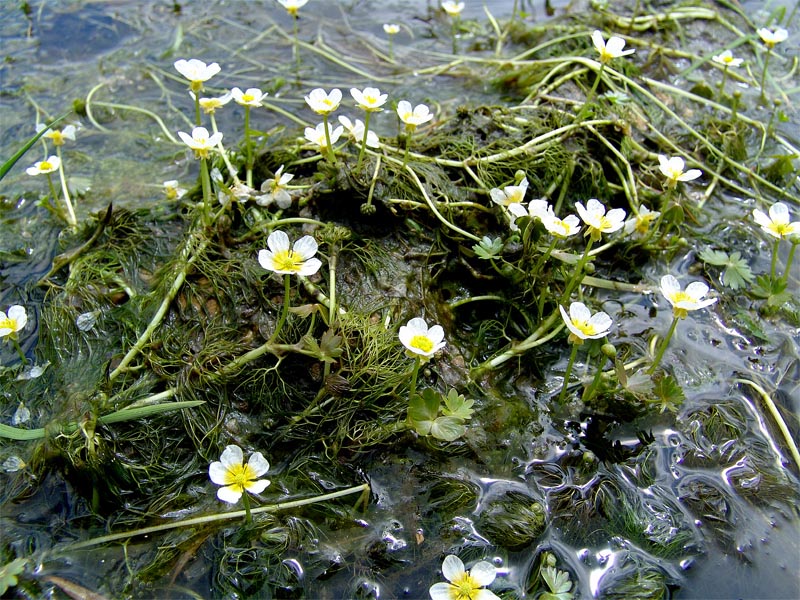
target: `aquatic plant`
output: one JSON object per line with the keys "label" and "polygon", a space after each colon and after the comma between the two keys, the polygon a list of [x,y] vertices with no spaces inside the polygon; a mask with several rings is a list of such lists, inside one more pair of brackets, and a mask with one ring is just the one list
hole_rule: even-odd
{"label": "aquatic plant", "polygon": [[442,573],[448,583],[440,582],[430,587],[429,593],[432,600],[449,600],[455,598],[462,600],[499,600],[498,596],[486,588],[493,583],[496,577],[496,568],[486,561],[480,561],[473,565],[471,569],[467,571],[461,559],[454,555],[447,555],[442,564]]}

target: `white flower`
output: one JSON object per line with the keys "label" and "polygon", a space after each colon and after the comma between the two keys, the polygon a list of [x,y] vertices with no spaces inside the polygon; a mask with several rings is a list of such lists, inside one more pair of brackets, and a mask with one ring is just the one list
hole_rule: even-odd
{"label": "white flower", "polygon": [[405,123],[407,131],[414,131],[418,125],[420,125],[433,119],[433,115],[426,104],[419,104],[412,109],[411,105],[407,100],[402,100],[397,104],[396,112],[403,123]]}
{"label": "white flower", "polygon": [[391,36],[396,34],[399,33],[400,29],[399,25],[395,24],[383,24],[383,29],[385,33]]}
{"label": "white flower", "polygon": [[548,211],[553,211],[546,199],[536,199],[529,202],[527,208],[521,203],[513,202],[507,206],[510,220],[510,227],[513,231],[517,231],[518,227],[515,223],[516,219],[528,216],[533,219],[537,219],[542,221],[547,217]]}
{"label": "white flower", "polygon": [[581,302],[572,302],[569,309],[569,315],[562,305],[558,305],[564,322],[571,333],[570,339],[574,341],[590,339],[598,339],[607,335],[612,324],[612,320],[608,314],[601,311],[594,314]]}
{"label": "white flower", "polygon": [[219,461],[212,462],[209,467],[209,476],[212,482],[223,487],[217,489],[217,497],[222,501],[233,504],[238,502],[245,490],[251,493],[256,494],[263,492],[270,483],[268,479],[256,479],[269,471],[269,463],[260,452],[253,453],[245,465],[242,449],[235,445],[228,445],[223,452]]}
{"label": "white flower", "polygon": [[276,230],[269,235],[267,242],[269,250],[263,249],[259,251],[258,260],[262,268],[281,274],[295,274],[307,276],[315,274],[321,266],[321,261],[314,256],[319,248],[314,238],[308,235],[302,237],[290,246],[290,241],[288,236],[284,231]]}
{"label": "white flower", "polygon": [[[62,130],[50,129],[44,133],[42,137],[51,139],[55,146],[63,146],[66,140],[75,141],[75,134],[77,130],[75,126],[71,124],[66,126]],[[36,131],[37,133],[49,127],[41,123],[36,126]]]}
{"label": "white flower", "polygon": [[499,597],[489,590],[483,589],[496,579],[496,568],[487,561],[482,561],[475,564],[468,573],[461,559],[454,555],[449,555],[443,560],[442,573],[449,583],[440,582],[433,585],[429,590],[431,600],[499,600]]}
{"label": "white flower", "polygon": [[218,63],[215,62],[207,65],[206,63],[197,59],[186,60],[182,59],[174,62],[174,68],[183,76],[190,81],[190,89],[196,93],[203,89],[203,83],[219,73],[221,69]]}
{"label": "white flower", "polygon": [[284,165],[281,165],[275,173],[274,178],[270,178],[264,181],[261,186],[261,191],[266,193],[256,198],[256,203],[262,206],[267,206],[274,201],[282,209],[288,208],[291,204],[292,199],[285,187],[293,178],[294,174],[283,173]]}
{"label": "white flower", "polygon": [[595,30],[591,37],[595,48],[600,55],[600,62],[606,63],[616,58],[629,55],[635,52],[635,49],[623,50],[625,43],[623,39],[617,36],[611,36],[606,43],[604,39],[602,32]]}
{"label": "white flower", "polygon": [[604,205],[595,199],[589,199],[585,208],[581,202],[575,202],[576,209],[581,219],[588,227],[586,235],[591,235],[592,239],[596,240],[600,238],[602,233],[612,233],[624,227],[625,210],[620,208],[616,208],[606,212]]}
{"label": "white flower", "polygon": [[179,186],[178,180],[168,180],[163,183],[164,192],[168,200],[175,200],[179,199],[186,194],[187,190]]}
{"label": "white flower", "polygon": [[781,28],[779,28],[774,31],[766,28],[760,28],[757,32],[760,37],[767,47],[771,49],[777,44],[785,41],[788,37],[788,30]]}
{"label": "white flower", "polygon": [[192,131],[191,136],[181,131],[177,132],[179,136],[185,144],[195,151],[198,158],[207,158],[209,151],[213,149],[221,140],[224,135],[220,132],[210,135],[207,129],[203,127],[195,127]]}
{"label": "white flower", "polygon": [[647,233],[652,222],[659,217],[661,213],[658,211],[652,211],[643,205],[639,207],[639,212],[625,222],[624,231],[625,234],[630,234],[634,232],[638,234],[643,235]]}
{"label": "white flower", "polygon": [[12,305],[7,312],[0,311],[0,337],[4,337],[8,336],[13,337],[24,328],[27,322],[27,316],[25,308],[20,305]]}
{"label": "white flower", "polygon": [[696,179],[702,175],[702,171],[694,168],[684,172],[685,166],[684,159],[678,156],[672,157],[667,157],[663,155],[658,155],[659,165],[659,169],[663,175],[667,178],[667,183],[668,187],[674,187],[679,182],[686,182]]}
{"label": "white flower", "polygon": [[326,93],[324,89],[320,88],[315,88],[305,98],[306,102],[312,110],[319,114],[326,115],[334,111],[338,108],[342,98],[342,92],[337,88],[332,89],[330,93]]}
{"label": "white flower", "polygon": [[[363,141],[364,129],[364,123],[359,119],[355,119],[355,122],[351,122],[349,118],[345,116],[338,116],[339,121],[349,133],[350,138],[356,142],[360,143]],[[379,137],[371,130],[367,132],[366,145],[371,148],[379,148],[380,144]]]}
{"label": "white flower", "polygon": [[362,91],[355,88],[351,88],[350,93],[353,98],[359,107],[368,112],[376,112],[381,111],[388,98],[388,94],[382,94],[378,88],[366,87]]}
{"label": "white flower", "polygon": [[[232,93],[229,91],[221,96],[208,98],[204,97],[199,99],[198,101],[201,108],[206,114],[214,114],[216,110],[220,109],[232,99]],[[191,91],[190,93],[194,99],[196,95]]]}
{"label": "white flower", "polygon": [[[321,154],[327,152],[327,148],[328,142],[325,135],[326,123],[319,123],[315,128],[307,127],[305,128],[304,133],[305,139],[319,147]],[[327,124],[327,127],[331,145],[336,143],[343,132],[343,127],[339,126],[332,130],[330,124]]]}
{"label": "white flower", "polygon": [[772,236],[781,239],[786,239],[791,236],[800,235],[800,221],[790,222],[788,207],[783,202],[777,202],[770,207],[768,215],[758,209],[754,209],[752,213],[753,217],[757,224],[761,226],[763,230]]}
{"label": "white flower", "polygon": [[429,328],[424,319],[416,317],[410,320],[407,325],[401,326],[398,333],[400,341],[410,353],[425,358],[429,358],[445,346],[444,335],[444,331],[441,326],[435,325]]}
{"label": "white flower", "polygon": [[675,277],[669,274],[662,277],[660,283],[661,291],[664,296],[673,307],[673,313],[676,318],[685,318],[689,311],[697,310],[713,304],[717,301],[717,298],[711,298],[703,300],[709,290],[707,285],[698,281],[690,283],[685,290],[682,290],[679,283]]}
{"label": "white flower", "polygon": [[510,186],[505,186],[502,190],[498,188],[494,188],[490,190],[490,196],[493,202],[505,207],[509,207],[513,204],[522,203],[529,184],[526,176],[518,185]]}
{"label": "white flower", "polygon": [[235,87],[230,90],[231,97],[240,105],[254,107],[262,107],[262,100],[268,96],[268,93],[263,92],[257,88],[249,88],[243,92],[239,87]]}
{"label": "white flower", "polygon": [[441,3],[441,7],[449,16],[454,17],[459,16],[465,6],[464,2],[456,2],[452,0],[443,0]]}
{"label": "white flower", "polygon": [[715,62],[722,65],[727,68],[730,67],[739,67],[743,63],[743,59],[739,58],[734,58],[730,50],[724,50],[721,54],[713,56],[712,59]]}
{"label": "white flower", "polygon": [[292,17],[297,17],[298,10],[304,6],[309,0],[277,0],[288,12]]}
{"label": "white flower", "polygon": [[33,166],[27,168],[26,173],[32,176],[51,173],[56,171],[59,169],[61,162],[58,156],[52,155],[45,160],[36,162]]}
{"label": "white flower", "polygon": [[577,216],[571,214],[563,219],[558,218],[551,208],[542,219],[542,223],[550,234],[558,238],[562,239],[573,236],[580,232],[580,222]]}

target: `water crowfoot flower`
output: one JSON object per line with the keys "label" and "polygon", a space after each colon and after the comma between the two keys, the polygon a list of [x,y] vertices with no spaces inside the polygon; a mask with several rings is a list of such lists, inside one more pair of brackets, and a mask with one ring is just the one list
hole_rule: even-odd
{"label": "water crowfoot flower", "polygon": [[244,119],[244,127],[246,159],[246,182],[249,187],[253,187],[252,177],[252,173],[254,162],[253,148],[251,140],[250,117],[250,112],[253,107],[262,107],[262,101],[268,94],[263,92],[257,88],[250,88],[243,92],[239,87],[233,87],[230,92],[234,101],[243,106],[245,110]]}
{"label": "water crowfoot flower", "polygon": [[625,40],[618,36],[611,36],[606,42],[601,31],[595,30],[591,36],[592,41],[595,48],[599,54],[601,63],[607,63],[616,58],[632,54],[636,51],[632,49],[623,50],[625,44]]}
{"label": "water crowfoot flower", "polygon": [[337,88],[332,89],[328,95],[323,88],[315,88],[305,98],[306,102],[312,110],[323,116],[323,130],[326,136],[326,145],[328,153],[328,157],[331,162],[335,164],[335,157],[329,135],[330,129],[328,122],[328,115],[333,112],[338,108],[342,98],[342,92]]}
{"label": "water crowfoot flower", "polygon": [[769,62],[774,46],[788,39],[788,34],[787,29],[779,28],[774,31],[766,28],[760,28],[757,32],[759,36],[767,48],[767,53],[764,60],[764,65],[760,84],[761,94],[760,99],[762,104],[766,104],[766,93],[765,86]]}
{"label": "water crowfoot flower", "polygon": [[169,180],[163,182],[163,188],[165,196],[169,200],[177,200],[181,198],[186,194],[187,190],[179,186],[178,180]]}
{"label": "water crowfoot flower", "polygon": [[365,150],[367,139],[367,133],[369,130],[369,123],[371,112],[379,112],[383,110],[382,107],[386,102],[388,98],[388,94],[381,94],[379,88],[367,87],[362,90],[355,88],[351,88],[350,92],[357,105],[366,112],[364,130],[364,134],[356,168],[360,168]]}
{"label": "water crowfoot flower", "polygon": [[702,175],[702,171],[698,169],[690,169],[685,172],[685,161],[680,156],[668,157],[664,155],[658,155],[659,169],[666,179],[668,188],[674,188],[678,182],[687,182],[696,179]]}
{"label": "water crowfoot flower", "polygon": [[413,318],[405,325],[400,327],[398,334],[401,343],[405,346],[407,354],[415,358],[409,389],[409,398],[413,397],[416,390],[417,375],[421,363],[426,362],[437,352],[445,346],[444,331],[440,325],[433,325],[430,329],[423,318]]}
{"label": "water crowfoot flower", "polygon": [[317,124],[315,128],[306,127],[304,131],[304,138],[319,147],[320,154],[324,155],[329,152],[330,145],[334,144],[338,141],[344,130],[341,125],[332,130],[330,125],[324,122]]}
{"label": "water crowfoot flower", "polygon": [[389,59],[393,61],[394,59],[393,43],[394,37],[400,30],[399,25],[395,24],[383,24],[383,31],[387,34],[388,38],[388,49]]}
{"label": "water crowfoot flower", "polygon": [[51,155],[44,160],[38,161],[33,165],[25,170],[29,176],[46,175],[53,205],[45,204],[47,208],[63,219],[65,215],[59,209],[53,208],[58,201],[58,194],[52,180],[51,174],[57,171],[60,177],[64,196],[64,204],[67,210],[66,219],[71,226],[77,225],[77,221],[69,195],[67,187],[61,159],[55,155]]}
{"label": "water crowfoot flower", "polygon": [[34,176],[42,174],[49,174],[58,170],[61,161],[57,156],[52,155],[44,160],[35,162],[33,166],[27,168],[26,173],[31,176]]}
{"label": "water crowfoot flower", "polygon": [[407,136],[403,164],[405,166],[408,156],[409,148],[411,144],[411,136],[418,126],[433,119],[433,115],[426,104],[419,104],[412,109],[411,105],[407,100],[402,100],[398,102],[396,110],[398,116],[405,126]]}
{"label": "water crowfoot flower", "polygon": [[199,98],[198,93],[203,90],[203,84],[215,75],[220,72],[221,68],[217,62],[208,64],[197,59],[179,59],[174,64],[174,68],[184,77],[190,82],[190,90],[194,93],[196,125],[200,126],[201,122]]}
{"label": "water crowfoot flower", "polygon": [[735,58],[730,50],[726,50],[721,53],[712,57],[714,62],[723,66],[723,74],[719,89],[721,93],[724,89],[727,78],[729,67],[740,67],[744,60],[740,58]]}
{"label": "water crowfoot flower", "polygon": [[[347,116],[341,115],[337,119],[348,132],[351,139],[360,144],[364,136],[364,122],[357,118],[353,123]],[[366,146],[372,148],[380,148],[380,141],[378,136],[372,131],[367,131]]]}
{"label": "water crowfoot flower", "polygon": [[709,306],[717,302],[717,298],[704,298],[710,289],[705,283],[697,281],[691,283],[682,291],[679,281],[672,275],[668,274],[662,277],[660,283],[661,292],[673,308],[673,318],[670,328],[657,352],[652,364],[648,371],[649,375],[653,373],[658,365],[675,330],[679,320],[686,318],[689,312]]}
{"label": "water crowfoot flower", "polygon": [[279,3],[286,9],[290,16],[296,19],[298,17],[298,13],[299,9],[303,7],[309,0],[278,0]]}
{"label": "water crowfoot flower", "polygon": [[491,591],[485,588],[493,583],[496,577],[496,568],[487,561],[481,561],[477,563],[467,572],[462,560],[454,555],[448,555],[444,560],[442,566],[442,572],[448,583],[442,582],[437,583],[429,588],[430,600],[499,600],[498,596]]}
{"label": "water crowfoot flower", "polygon": [[291,204],[292,199],[285,186],[294,178],[294,174],[283,173],[284,165],[281,165],[275,173],[274,177],[264,181],[261,186],[261,191],[265,193],[256,198],[256,202],[261,206],[268,206],[274,201],[280,209],[287,209]]}
{"label": "water crowfoot flower", "polygon": [[775,280],[779,243],[783,239],[788,239],[792,244],[787,261],[783,277],[784,283],[788,278],[795,250],[800,241],[800,221],[791,222],[787,205],[779,201],[770,207],[768,215],[758,209],[754,209],[752,213],[755,221],[769,235],[776,238],[773,248],[771,264],[771,279]]}
{"label": "water crowfoot flower", "polygon": [[196,157],[200,159],[201,181],[203,192],[204,202],[203,219],[206,226],[210,225],[211,213],[211,184],[207,161],[208,155],[211,150],[220,143],[223,136],[222,132],[215,132],[212,136],[205,127],[195,127],[192,131],[191,136],[181,131],[177,132],[179,136],[184,143],[195,152]]}
{"label": "water crowfoot flower", "polygon": [[13,305],[8,308],[7,312],[0,311],[0,338],[6,337],[15,348],[23,364],[27,364],[27,360],[18,342],[18,332],[22,330],[27,323],[27,316],[26,309],[20,305]]}
{"label": "water crowfoot flower", "polygon": [[451,17],[459,17],[465,6],[465,2],[458,2],[451,0],[443,0],[441,3],[441,8]]}
{"label": "water crowfoot flower", "polygon": [[[217,497],[225,503],[236,504],[246,491],[252,494],[258,494],[264,491],[270,484],[269,479],[257,479],[269,471],[269,463],[260,452],[253,453],[245,465],[242,448],[235,445],[228,445],[223,452],[219,461],[212,462],[209,467],[209,477],[212,482],[221,486],[217,491]],[[246,520],[250,521],[249,496],[245,495],[245,508],[247,512]]]}
{"label": "water crowfoot flower", "polygon": [[512,205],[522,203],[524,199],[529,183],[526,176],[523,178],[518,185],[506,186],[502,189],[493,187],[490,191],[490,196],[493,202],[501,206],[508,208]]}
{"label": "water crowfoot flower", "polygon": [[56,147],[63,146],[66,140],[75,141],[76,137],[75,136],[77,129],[74,125],[71,124],[66,126],[61,130],[47,128],[48,126],[40,122],[36,127],[36,131],[37,133],[45,129],[49,129],[42,137],[50,139]]}
{"label": "water crowfoot flower", "polygon": [[608,314],[602,311],[594,314],[581,302],[572,302],[568,313],[561,304],[559,308],[564,322],[570,332],[569,341],[573,344],[569,361],[564,376],[561,392],[559,396],[559,401],[563,401],[568,385],[571,372],[577,353],[577,349],[586,339],[598,339],[606,336],[611,328],[612,321]]}

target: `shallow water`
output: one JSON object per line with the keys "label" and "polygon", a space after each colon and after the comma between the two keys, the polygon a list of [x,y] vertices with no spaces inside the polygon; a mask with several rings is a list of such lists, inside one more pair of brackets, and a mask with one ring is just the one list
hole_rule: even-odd
{"label": "shallow water", "polygon": [[[677,412],[646,411],[626,418],[573,403],[553,404],[567,363],[566,343],[548,346],[525,357],[525,363],[469,384],[464,364],[475,351],[484,359],[490,350],[457,347],[470,338],[466,329],[494,317],[494,308],[446,310],[452,354],[421,376],[429,383],[467,387],[481,406],[463,441],[447,448],[405,433],[371,451],[349,449],[331,462],[320,447],[302,459],[282,445],[270,472],[276,496],[287,497],[304,481],[326,491],[369,480],[373,495],[360,516],[320,508],[282,515],[278,523],[297,534],[282,553],[266,550],[281,545],[263,534],[256,545],[231,527],[192,548],[171,584],[168,571],[128,590],[135,597],[208,597],[225,580],[236,581],[239,596],[421,598],[440,575],[442,556],[455,551],[467,562],[486,559],[499,568],[494,590],[505,597],[535,597],[530,588],[542,550],[556,554],[559,568],[570,572],[580,598],[795,598],[800,594],[800,526],[797,470],[757,394],[737,379],[750,379],[772,391],[797,439],[800,369],[797,326],[779,318],[760,319],[749,300],[738,309],[735,295],[718,311],[701,312],[681,322],[664,360],[687,397]],[[302,85],[296,86],[291,44],[275,30],[292,26],[283,11],[245,2],[186,2],[178,14],[165,2],[48,2],[27,15],[6,3],[0,10],[0,36],[7,59],[0,69],[1,153],[6,157],[33,132],[37,106],[53,117],[101,83],[88,102],[94,122],[83,118],[77,146],[66,149],[72,186],[83,190],[78,213],[84,218],[112,204],[130,210],[163,205],[161,182],[174,178],[189,186],[197,179],[197,164],[166,135],[191,128],[192,104],[171,64],[181,56],[221,62],[222,73],[213,90],[235,86],[271,89],[269,102],[296,118],[274,111],[258,112],[253,126],[277,136],[314,120],[301,98],[312,87],[375,85],[453,114],[459,106],[504,102],[482,73],[457,66],[438,76],[416,73],[450,53],[449,24],[425,2],[381,2],[379,15],[371,2],[313,2],[298,23],[302,40],[320,39],[370,77],[308,52],[302,53]],[[155,510],[135,494],[104,523],[93,516],[79,476],[59,467],[34,484],[26,474],[3,474],[4,558],[103,533],[141,525],[137,512],[151,511],[174,519],[213,509],[213,494],[201,471],[180,473],[189,483],[181,496]],[[28,156],[1,183],[7,201],[0,230],[3,308],[13,302],[46,303],[46,292],[30,286],[48,271],[54,255],[61,251],[58,229],[34,203],[40,183],[23,174]],[[697,246],[707,239],[746,252],[755,271],[769,269],[770,246],[743,236],[742,214],[750,199],[719,192],[706,222],[692,228],[687,249],[670,257],[635,265],[627,279],[655,282],[668,269],[681,277],[719,277],[698,267]],[[155,562],[157,548],[185,542],[177,532],[43,562],[35,577],[58,576],[111,597],[120,596],[136,572]],[[423,285],[430,246],[404,231],[385,235],[387,264],[380,264],[373,284],[344,279],[342,297],[390,307],[383,312],[397,321],[405,301],[424,305]],[[603,291],[596,302],[615,320],[614,344],[644,348],[648,333],[667,331],[672,316],[660,295]],[[247,432],[270,444],[270,419],[247,406],[249,387],[231,394],[225,426],[232,435]],[[458,265],[444,265],[436,281],[439,300],[478,294],[479,284],[464,281]],[[388,66],[371,54],[373,48],[387,49],[381,25],[390,20],[407,26],[394,41],[400,68]],[[493,518],[537,503],[546,509],[543,530],[526,535],[533,521]],[[34,425],[42,428],[57,405],[75,398],[58,396],[56,401],[22,398],[35,409]],[[9,423],[19,401],[18,389],[5,379],[3,423]],[[239,131],[243,112],[234,106],[219,115],[220,131]],[[463,34],[458,49],[487,57],[493,48],[473,47],[482,37]],[[31,356],[41,321],[37,310],[21,346]],[[379,114],[372,124],[382,137],[396,133],[395,121]],[[2,442],[0,461],[26,452],[26,443]],[[151,117],[101,102],[145,108],[164,118],[167,133]],[[529,24],[548,18],[541,2],[528,2]],[[494,17],[505,17],[512,2],[486,2]],[[463,19],[485,20],[483,9],[470,2]],[[169,206],[162,221],[153,217],[154,229],[170,231]],[[178,444],[166,463],[179,463],[187,449]],[[117,448],[122,463],[137,450],[130,444]],[[16,359],[10,346],[2,347],[3,365]],[[553,2],[557,16],[567,10],[564,2]],[[120,426],[126,440],[132,427]]]}

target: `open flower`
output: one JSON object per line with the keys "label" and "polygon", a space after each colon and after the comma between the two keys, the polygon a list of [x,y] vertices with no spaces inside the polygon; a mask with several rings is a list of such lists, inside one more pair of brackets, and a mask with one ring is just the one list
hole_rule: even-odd
{"label": "open flower", "polygon": [[27,322],[27,316],[25,308],[20,305],[12,305],[7,312],[0,311],[0,337],[4,337],[8,336],[14,338],[18,332],[24,328]]}
{"label": "open flower", "polygon": [[580,222],[577,216],[571,214],[563,219],[559,219],[555,214],[551,207],[550,209],[541,220],[547,231],[552,235],[558,238],[563,239],[573,236],[580,232]]}
{"label": "open flower", "polygon": [[412,109],[411,104],[405,100],[401,100],[397,106],[396,111],[400,119],[405,125],[407,131],[413,131],[420,125],[433,119],[433,115],[426,104],[419,104]]}
{"label": "open flower", "polygon": [[743,59],[739,58],[734,58],[730,50],[726,50],[721,53],[712,57],[713,61],[727,68],[730,67],[739,67],[743,63]]}
{"label": "open flower", "polygon": [[775,45],[784,41],[788,38],[788,30],[781,28],[779,28],[774,31],[766,28],[760,28],[757,32],[760,38],[769,49],[772,49]]}
{"label": "open flower", "polygon": [[457,2],[450,0],[443,0],[441,3],[441,8],[451,17],[458,17],[463,10],[465,6],[465,2]]}
{"label": "open flower", "polygon": [[181,131],[177,132],[179,136],[187,146],[193,150],[198,158],[204,159],[208,157],[208,153],[221,141],[223,134],[219,132],[210,135],[207,129],[203,127],[195,127],[192,131],[191,136]]}
{"label": "open flower", "polygon": [[685,166],[685,161],[680,156],[671,157],[667,157],[663,155],[658,155],[659,165],[659,169],[666,178],[668,187],[672,188],[676,186],[678,182],[685,182],[693,180],[701,176],[703,172],[698,169],[690,169],[684,172]]}
{"label": "open flower", "polygon": [[461,559],[454,555],[449,555],[443,560],[442,573],[449,583],[440,582],[435,584],[428,590],[432,600],[499,600],[499,597],[485,587],[490,585],[496,579],[496,568],[487,561],[477,562],[468,573]]}
{"label": "open flower", "polygon": [[522,203],[529,184],[525,176],[518,185],[506,186],[503,189],[495,188],[490,189],[490,196],[493,202],[505,207],[509,207],[513,204],[517,204]]}
{"label": "open flower", "polygon": [[240,105],[254,107],[262,107],[262,100],[268,96],[268,93],[264,92],[257,88],[249,88],[243,92],[239,87],[235,87],[230,90],[231,97]]}
{"label": "open flower", "polygon": [[513,202],[507,206],[510,222],[510,227],[513,231],[517,231],[518,227],[515,223],[516,219],[524,217],[528,217],[542,221],[547,217],[547,213],[553,209],[545,198],[530,200],[526,208],[521,202]]}
{"label": "open flower", "polygon": [[685,318],[689,311],[697,310],[713,304],[718,300],[714,298],[703,299],[709,291],[708,286],[704,283],[697,281],[690,283],[685,290],[682,290],[680,284],[674,276],[668,274],[661,278],[660,286],[662,294],[673,307],[673,313],[675,318]]}
{"label": "open flower", "polygon": [[576,201],[575,206],[580,217],[588,227],[588,229],[585,235],[589,235],[595,240],[600,239],[602,233],[612,233],[624,227],[624,221],[626,214],[624,209],[618,208],[612,209],[607,212],[603,204],[596,199],[589,199],[585,208],[582,203]]}
{"label": "open flower", "polygon": [[574,343],[582,343],[583,340],[590,339],[598,339],[607,335],[612,324],[612,320],[608,314],[601,311],[594,314],[581,302],[572,302],[569,309],[569,315],[562,305],[558,305],[564,322],[571,333],[570,340]]}
{"label": "open flower", "polygon": [[[198,102],[202,110],[207,114],[213,114],[229,102],[233,97],[230,91],[221,96],[206,98],[208,97],[199,98]],[[190,93],[194,99],[196,95],[191,91]]]}
{"label": "open flower", "polygon": [[355,88],[351,88],[350,93],[353,98],[359,107],[368,112],[377,112],[381,111],[388,98],[388,94],[381,94],[379,88],[367,87],[362,90]]}
{"label": "open flower", "polygon": [[48,126],[40,122],[36,127],[36,132],[38,133],[44,129],[48,129],[43,135],[43,137],[51,139],[55,146],[63,146],[66,140],[75,141],[75,134],[77,130],[75,125],[70,124],[65,126],[62,130],[54,129],[49,129]]}
{"label": "open flower", "polygon": [[304,98],[309,107],[317,113],[323,115],[329,114],[337,109],[342,99],[342,92],[337,88],[332,89],[330,93],[326,93],[324,89],[320,88],[315,88]]}
{"label": "open flower", "polygon": [[277,0],[287,11],[292,17],[296,18],[299,9],[303,7],[309,0]]}
{"label": "open flower", "polygon": [[179,186],[178,180],[169,180],[163,182],[163,186],[164,192],[168,200],[175,200],[179,199],[186,194],[187,190]]}
{"label": "open flower", "polygon": [[327,127],[331,145],[337,142],[343,132],[343,127],[339,126],[332,130],[330,124],[320,123],[314,128],[306,127],[304,131],[304,137],[310,142],[318,146],[322,155],[328,151],[328,141],[325,134],[325,128]]}
{"label": "open flower", "polygon": [[186,60],[182,59],[174,62],[174,68],[184,77],[190,82],[190,89],[196,93],[203,89],[203,83],[219,73],[221,69],[218,63],[207,64],[197,59]]}
{"label": "open flower", "polygon": [[[349,137],[354,141],[358,143],[362,142],[364,134],[364,123],[360,119],[356,119],[352,123],[348,117],[342,115],[338,117],[339,121],[349,133]],[[371,130],[367,132],[366,146],[373,148],[380,148],[380,140],[376,133]]]}
{"label": "open flower", "polygon": [[624,231],[625,234],[630,234],[634,232],[638,234],[643,235],[647,233],[650,227],[651,223],[659,217],[661,213],[658,211],[652,211],[643,205],[639,207],[639,212],[625,222]]}
{"label": "open flower", "polygon": [[385,33],[391,36],[396,34],[399,33],[400,29],[399,25],[395,24],[383,24],[383,29]]}
{"label": "open flower", "polygon": [[258,260],[262,268],[281,274],[295,274],[307,276],[315,274],[321,266],[321,261],[315,257],[318,247],[316,240],[311,236],[307,235],[300,238],[292,246],[287,233],[277,230],[269,235],[267,242],[269,250],[263,249],[259,251]]}
{"label": "open flower", "polygon": [[770,235],[779,239],[786,239],[791,236],[800,235],[800,221],[790,222],[788,207],[783,202],[777,202],[770,207],[768,215],[758,209],[754,209],[752,213],[755,221],[766,232]]}
{"label": "open flower", "polygon": [[48,174],[56,171],[59,169],[61,162],[58,156],[52,155],[45,160],[36,162],[33,166],[26,168],[26,174],[33,176],[43,174]]}
{"label": "open flower", "polygon": [[284,165],[281,165],[275,173],[274,177],[264,181],[261,186],[261,191],[266,193],[255,198],[258,205],[267,206],[274,202],[282,209],[288,208],[291,204],[291,197],[285,186],[293,179],[294,175],[287,173],[283,173]]}
{"label": "open flower", "polygon": [[209,467],[209,476],[212,482],[223,487],[217,489],[217,496],[220,500],[232,504],[237,503],[245,491],[255,494],[262,493],[271,482],[266,479],[257,479],[269,471],[269,463],[260,452],[253,453],[245,465],[242,448],[235,445],[228,445],[223,452],[219,461],[212,462]]}
{"label": "open flower", "polygon": [[607,63],[616,58],[629,55],[635,52],[635,49],[623,50],[625,43],[623,39],[617,36],[611,36],[606,42],[601,31],[595,30],[592,34],[591,38],[594,46],[600,55],[600,59],[601,63]]}
{"label": "open flower", "polygon": [[400,327],[398,334],[401,342],[411,354],[428,359],[445,346],[444,335],[444,331],[441,326],[435,325],[429,328],[423,318],[413,318],[405,325]]}

